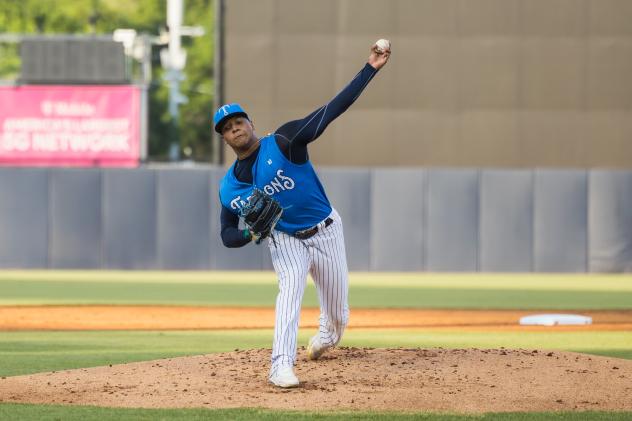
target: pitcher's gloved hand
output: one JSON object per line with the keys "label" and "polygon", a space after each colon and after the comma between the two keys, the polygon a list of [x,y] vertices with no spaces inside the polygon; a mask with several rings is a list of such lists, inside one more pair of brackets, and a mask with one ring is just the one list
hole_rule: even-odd
{"label": "pitcher's gloved hand", "polygon": [[265,193],[261,190],[255,188],[248,200],[248,204],[241,209],[241,215],[248,228],[255,243],[258,244],[263,240],[269,236],[280,218],[282,214],[283,210],[278,201]]}

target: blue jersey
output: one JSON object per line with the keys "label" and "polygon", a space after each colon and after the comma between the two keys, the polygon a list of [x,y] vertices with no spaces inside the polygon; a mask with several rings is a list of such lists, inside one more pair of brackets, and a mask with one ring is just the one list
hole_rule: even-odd
{"label": "blue jersey", "polygon": [[311,163],[295,164],[288,160],[280,150],[273,135],[269,135],[260,139],[260,147],[257,158],[252,168],[253,184],[244,183],[235,177],[233,164],[221,181],[219,194],[222,205],[238,216],[240,210],[246,203],[254,187],[258,188],[278,200],[284,210],[281,218],[276,226],[278,230],[292,235],[297,231],[312,227],[328,217],[332,210],[330,203]]}

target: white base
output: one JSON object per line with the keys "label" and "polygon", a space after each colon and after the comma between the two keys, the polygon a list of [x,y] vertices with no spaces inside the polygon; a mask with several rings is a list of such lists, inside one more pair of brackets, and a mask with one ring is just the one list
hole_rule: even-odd
{"label": "white base", "polygon": [[539,315],[533,315],[522,317],[520,320],[520,325],[539,325],[544,326],[567,325],[588,325],[592,324],[592,317],[569,314],[541,314]]}

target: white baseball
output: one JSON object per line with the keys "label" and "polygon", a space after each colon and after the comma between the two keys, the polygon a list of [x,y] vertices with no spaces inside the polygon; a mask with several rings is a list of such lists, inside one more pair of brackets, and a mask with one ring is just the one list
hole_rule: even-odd
{"label": "white baseball", "polygon": [[390,41],[385,39],[379,39],[376,43],[377,46],[379,51],[382,52],[383,52],[390,49]]}

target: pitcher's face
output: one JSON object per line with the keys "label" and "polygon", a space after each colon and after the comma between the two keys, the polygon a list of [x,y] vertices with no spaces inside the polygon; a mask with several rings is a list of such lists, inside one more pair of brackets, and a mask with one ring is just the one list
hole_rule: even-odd
{"label": "pitcher's face", "polygon": [[225,122],[222,128],[222,136],[228,145],[235,149],[244,149],[249,147],[252,143],[256,141],[256,137],[254,135],[254,125],[249,119],[243,116],[236,116]]}

